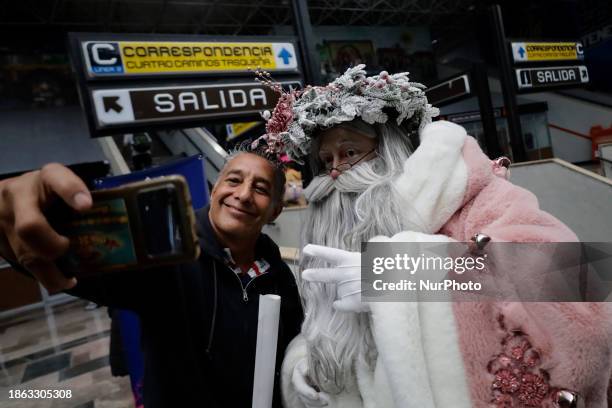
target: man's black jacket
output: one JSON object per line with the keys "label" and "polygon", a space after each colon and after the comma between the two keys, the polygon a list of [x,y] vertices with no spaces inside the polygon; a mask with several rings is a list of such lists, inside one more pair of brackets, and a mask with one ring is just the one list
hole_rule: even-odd
{"label": "man's black jacket", "polygon": [[252,401],[259,294],[276,294],[281,296],[281,311],[278,340],[274,406],[280,408],[279,375],[280,367],[286,346],[298,333],[304,317],[294,277],[289,268],[281,259],[278,247],[263,233],[256,243],[256,257],[264,257],[271,265],[269,272],[253,279],[244,290],[238,276],[224,265],[222,249],[214,236],[206,209],[198,213],[198,232],[202,253],[198,262],[170,268],[118,273],[80,280],[78,285],[68,293],[106,305],[135,311],[140,316],[145,367],[144,388],[144,408],[173,407],[215,407],[250,408]]}

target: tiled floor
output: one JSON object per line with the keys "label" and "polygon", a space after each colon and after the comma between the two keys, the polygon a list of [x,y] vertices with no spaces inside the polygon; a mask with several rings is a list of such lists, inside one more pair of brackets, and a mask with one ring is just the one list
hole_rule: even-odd
{"label": "tiled floor", "polygon": [[[77,301],[48,309],[31,312],[10,319],[0,320],[0,408],[126,408],[134,406],[128,377],[111,377],[108,357],[109,351],[110,321],[105,308],[85,310],[86,301]],[[9,390],[69,390],[73,393],[71,399],[9,399]]]}

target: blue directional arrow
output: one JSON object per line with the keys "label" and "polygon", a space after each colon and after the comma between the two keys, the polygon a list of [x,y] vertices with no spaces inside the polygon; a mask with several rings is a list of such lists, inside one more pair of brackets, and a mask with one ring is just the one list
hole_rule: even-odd
{"label": "blue directional arrow", "polygon": [[284,64],[286,65],[289,64],[289,59],[293,57],[293,56],[287,49],[283,48],[282,49],[278,55],[278,57],[282,59]]}
{"label": "blue directional arrow", "polygon": [[520,47],[518,51],[518,52],[520,55],[521,59],[524,58],[524,55],[526,51],[525,50],[523,47]]}

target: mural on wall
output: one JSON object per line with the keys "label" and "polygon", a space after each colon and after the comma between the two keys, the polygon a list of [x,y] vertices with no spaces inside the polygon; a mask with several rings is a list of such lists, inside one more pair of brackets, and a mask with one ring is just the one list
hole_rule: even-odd
{"label": "mural on wall", "polygon": [[322,46],[326,60],[325,69],[331,71],[325,73],[342,73],[348,68],[362,63],[369,67],[375,64],[375,52],[374,47],[371,41],[324,41]]}
{"label": "mural on wall", "polygon": [[389,72],[401,72],[406,71],[410,72],[410,78],[417,82],[427,83],[436,79],[436,65],[433,53],[429,51],[419,51],[409,54],[402,48],[398,46],[394,48],[379,48],[377,51],[379,65]]}
{"label": "mural on wall", "polygon": [[351,66],[363,63],[367,66],[368,74],[373,75],[384,69],[392,73],[410,71],[412,80],[423,83],[430,82],[436,78],[435,62],[428,29],[421,27],[377,27],[373,31],[372,27],[360,26],[353,27],[327,26],[319,26],[315,33],[316,46],[319,53],[323,82],[330,82]]}

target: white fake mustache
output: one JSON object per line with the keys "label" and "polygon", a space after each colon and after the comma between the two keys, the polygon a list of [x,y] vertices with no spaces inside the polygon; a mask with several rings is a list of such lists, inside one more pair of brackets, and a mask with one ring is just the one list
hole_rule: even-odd
{"label": "white fake mustache", "polygon": [[382,159],[378,157],[366,162],[360,163],[352,168],[341,173],[335,180],[328,174],[314,177],[308,186],[304,191],[305,197],[309,202],[316,202],[321,201],[327,197],[335,190],[345,193],[362,193],[369,187],[382,181],[385,177],[376,172],[382,164]]}

